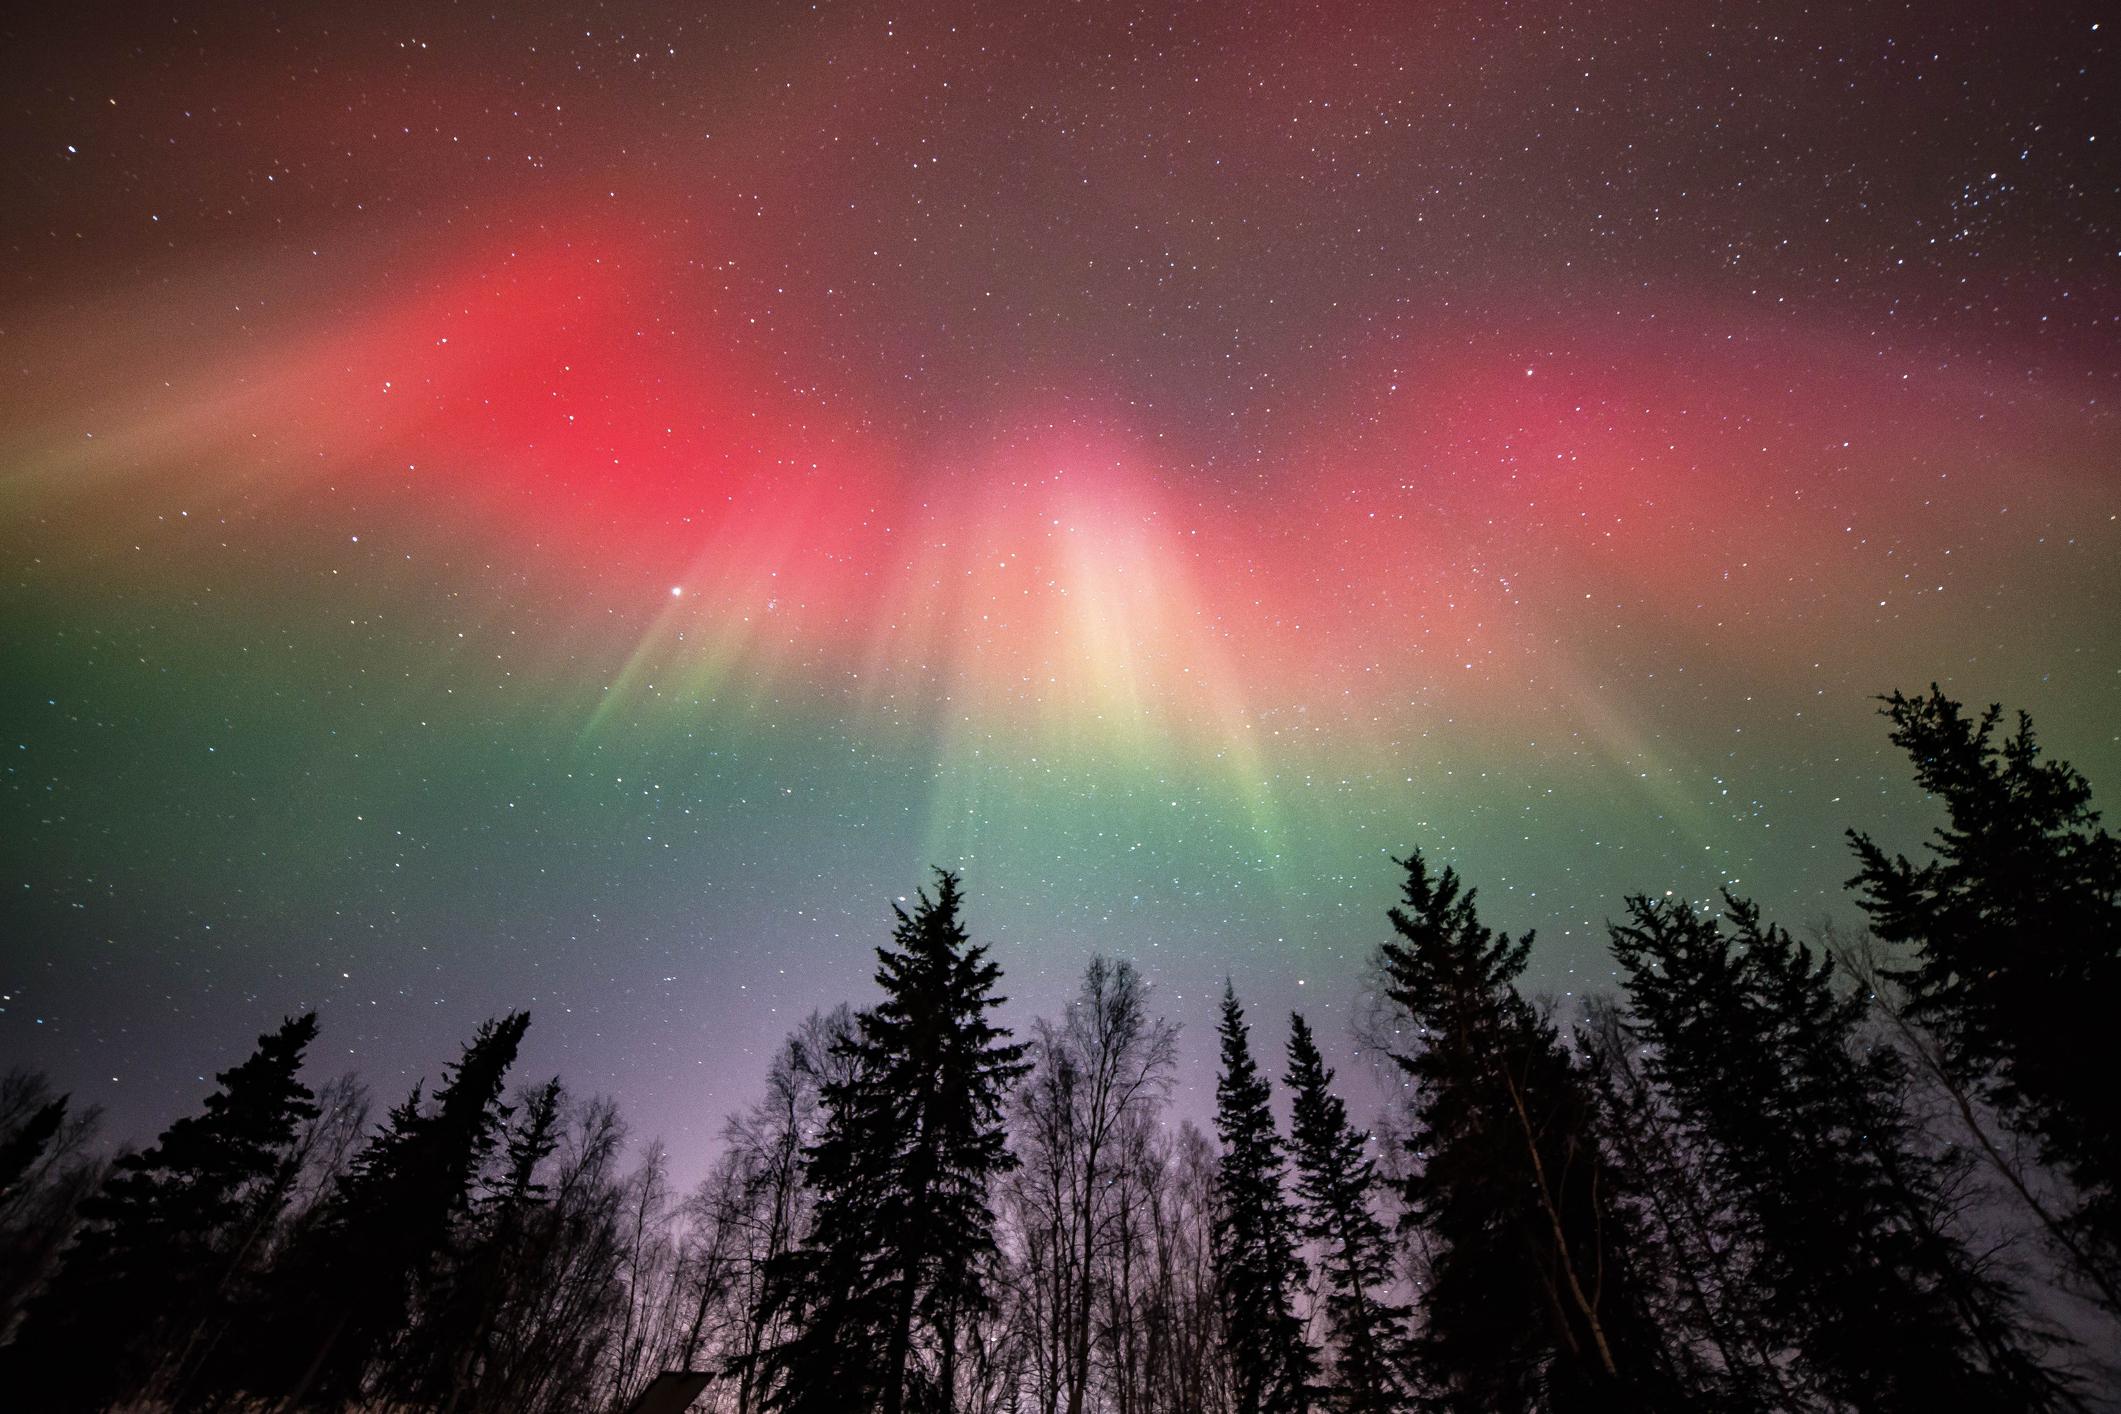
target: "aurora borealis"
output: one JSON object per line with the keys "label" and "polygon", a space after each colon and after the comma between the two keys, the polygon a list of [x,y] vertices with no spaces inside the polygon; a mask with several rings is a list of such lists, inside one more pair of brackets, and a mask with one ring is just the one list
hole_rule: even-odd
{"label": "aurora borealis", "polygon": [[526,1069],[614,1093],[695,1170],[783,1031],[812,1008],[866,995],[872,948],[929,863],[959,869],[1020,1021],[1058,1005],[1092,951],[1135,957],[1187,1032],[1182,1094],[1209,1088],[1210,994],[1231,974],[1259,1017],[1302,1003],[1337,1046],[1405,849],[1455,862],[1505,928],[1539,927],[1533,982],[1563,992],[1606,980],[1603,922],[1634,889],[1703,897],[1734,881],[1792,925],[1846,911],[1847,826],[1905,848],[1932,823],[1873,712],[1875,693],[1924,685],[2030,710],[2050,751],[2121,788],[2121,300],[2112,33],[2091,7],[1553,4],[417,6],[77,10],[7,18],[0,312],[0,839],[0,1049],[147,1132],[261,1026],[315,1005],[323,1057],[394,1093],[491,1013],[532,1009]]}

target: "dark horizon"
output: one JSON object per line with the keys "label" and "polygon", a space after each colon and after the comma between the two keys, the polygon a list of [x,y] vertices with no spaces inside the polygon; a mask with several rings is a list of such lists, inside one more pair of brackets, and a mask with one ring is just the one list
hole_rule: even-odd
{"label": "dark horizon", "polygon": [[1538,1410],[1934,1408],[1941,1399],[2023,1411],[2109,1407],[2121,1386],[2108,1352],[2121,1309],[2121,1213],[2112,1176],[2121,1136],[2085,1064],[2121,970],[2121,843],[2099,826],[2088,780],[2042,751],[2029,718],[1967,708],[1935,689],[1883,702],[1892,741],[1948,820],[1913,860],[1850,831],[1860,926],[1801,941],[1732,890],[1716,906],[1636,893],[1608,930],[1621,982],[1563,1011],[1523,992],[1534,936],[1492,929],[1458,871],[1410,851],[1354,1036],[1400,1085],[1364,1124],[1301,1012],[1283,1033],[1224,982],[1212,1135],[1173,1104],[1180,1032],[1132,961],[1094,957],[1067,1002],[1018,1035],[999,1021],[1006,971],[968,924],[960,876],[942,869],[898,907],[869,993],[793,1028],[699,1181],[674,1175],[660,1143],[634,1144],[622,1105],[520,1068],[528,1012],[488,1018],[435,1078],[399,1101],[355,1081],[302,1083],[319,1016],[288,1017],[150,1147],[99,1152],[98,1115],[28,1071],[0,1084],[0,1377],[35,1411],[406,1408],[640,1413],[670,1380],[669,1409],[990,1413],[1023,1408],[1394,1414],[1428,1406]]}

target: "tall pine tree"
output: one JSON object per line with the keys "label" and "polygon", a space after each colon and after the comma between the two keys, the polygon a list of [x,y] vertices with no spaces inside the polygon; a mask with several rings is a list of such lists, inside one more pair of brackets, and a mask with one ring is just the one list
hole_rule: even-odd
{"label": "tall pine tree", "polygon": [[1681,1382],[1698,1407],[1738,1414],[1778,1414],[1805,1407],[1797,1378],[1786,1368],[1788,1351],[1767,1315],[1751,1271],[1751,1252],[1735,1242],[1726,1206],[1718,1196],[1703,1145],[1681,1124],[1669,1098],[1644,1074],[1641,1041],[1627,1026],[1624,1005],[1616,996],[1590,997],[1576,1034],[1621,1188],[1633,1198],[1642,1216],[1641,1268],[1649,1279],[1647,1297],[1669,1340]]}
{"label": "tall pine tree", "polygon": [[1936,1033],[1959,1080],[1987,1096],[2011,1122],[2037,1138],[2043,1159],[2069,1175],[2083,1197],[2074,1224],[2109,1276],[2121,1270],[2121,1110],[2092,1058],[2104,1052],[2112,998],[2121,987],[2121,842],[2099,826],[2087,779],[2061,761],[2043,761],[2029,717],[2019,713],[2014,733],[2000,739],[2001,707],[1992,706],[1974,720],[1933,684],[1927,697],[1890,696],[1882,709],[1922,788],[1943,802],[1950,821],[1937,831],[1921,864],[1887,854],[1866,835],[1850,832],[1861,870],[1852,882],[1879,938],[1912,948],[1914,964],[1896,974],[1908,993],[1907,1015]]}
{"label": "tall pine tree", "polygon": [[259,1038],[255,1052],[241,1064],[220,1074],[200,1113],[177,1120],[148,1149],[119,1158],[100,1191],[81,1205],[81,1229],[51,1286],[35,1304],[9,1353],[13,1388],[27,1407],[53,1410],[98,1409],[181,1381],[200,1351],[226,1319],[240,1279],[253,1270],[290,1187],[292,1150],[299,1127],[317,1114],[311,1091],[297,1078],[318,1022],[310,1012]]}
{"label": "tall pine tree", "polygon": [[827,1124],[806,1155],[806,1180],[815,1198],[811,1228],[802,1247],[776,1265],[766,1302],[772,1314],[789,1318],[795,1334],[764,1356],[768,1407],[819,1414],[859,1409],[895,1414],[954,1408],[959,1330],[989,1306],[984,1277],[995,1243],[989,1183],[1011,1166],[1002,1116],[1008,1089],[1025,1070],[1024,1051],[986,1016],[1004,1000],[993,992],[1001,970],[965,931],[957,876],[938,870],[934,896],[922,891],[912,914],[897,908],[893,943],[878,950],[882,1002],[858,1015],[855,1033],[840,1043],[847,1068],[821,1090]]}
{"label": "tall pine tree", "polygon": [[1226,983],[1220,1027],[1222,1069],[1218,1080],[1216,1125],[1222,1148],[1218,1177],[1214,1256],[1225,1332],[1233,1365],[1233,1414],[1296,1414],[1310,1408],[1314,1359],[1294,1306],[1308,1275],[1297,1247],[1296,1220],[1283,1187],[1283,1157],[1271,1107],[1271,1084],[1251,1058],[1248,1027],[1233,987]]}
{"label": "tall pine tree", "polygon": [[481,1384],[494,1355],[495,1328],[509,1303],[522,1301],[527,1237],[548,1197],[539,1172],[559,1144],[565,1092],[557,1076],[525,1092],[503,1136],[494,1173],[476,1194],[459,1237],[429,1279],[419,1321],[393,1362],[392,1394],[406,1403],[447,1410],[462,1407]]}
{"label": "tall pine tree", "polygon": [[410,1325],[416,1295],[461,1245],[473,1207],[476,1181],[510,1113],[502,1089],[530,1020],[524,1012],[480,1025],[429,1104],[418,1087],[398,1106],[338,1184],[319,1222],[277,1267],[267,1297],[215,1381],[294,1406],[338,1407],[356,1398],[377,1356]]}
{"label": "tall pine tree", "polygon": [[1432,876],[1418,851],[1406,859],[1402,901],[1388,913],[1398,939],[1381,945],[1387,992],[1413,1033],[1394,1057],[1413,1086],[1412,1171],[1403,1184],[1406,1226],[1430,1248],[1430,1269],[1415,1357],[1429,1393],[1445,1408],[1474,1410],[1640,1410],[1672,1406],[1677,1399],[1670,1361],[1650,1319],[1633,1248],[1634,1229],[1604,1162],[1593,1101],[1553,1028],[1515,990],[1533,937],[1511,938],[1485,927],[1453,870]]}
{"label": "tall pine tree", "polygon": [[20,1123],[0,1136],[0,1202],[5,1202],[32,1171],[62,1130],[71,1096],[61,1095],[31,1110]]}
{"label": "tall pine tree", "polygon": [[1896,1103],[1905,1085],[1901,1057],[1863,1036],[1864,997],[1835,985],[1833,964],[1761,920],[1755,905],[1726,896],[1730,929],[1680,903],[1630,898],[1630,922],[1611,930],[1639,1034],[1648,1044],[1644,1067],[1698,1139],[1723,1207],[1736,1215],[1737,1240],[1757,1253],[1753,1273],[1769,1287],[1770,1308],[1829,1397],[1878,1412],[1973,1407],[1999,1411],[2055,1408],[2062,1389],[2040,1366],[2012,1296],[1951,1232],[1948,1175],[1941,1161],[1918,1148]]}
{"label": "tall pine tree", "polygon": [[1353,1414],[1384,1414],[1405,1408],[1409,1396],[1402,1370],[1405,1310],[1389,1300],[1395,1281],[1393,1247],[1371,1203],[1379,1187],[1375,1161],[1367,1152],[1369,1136],[1349,1123],[1344,1102],[1329,1089],[1335,1072],[1325,1067],[1309,1026],[1300,1014],[1292,1014],[1285,1082],[1293,1094],[1290,1149],[1294,1164],[1301,1234],[1319,1247],[1328,1329],[1333,1342],[1334,1358],[1323,1404]]}

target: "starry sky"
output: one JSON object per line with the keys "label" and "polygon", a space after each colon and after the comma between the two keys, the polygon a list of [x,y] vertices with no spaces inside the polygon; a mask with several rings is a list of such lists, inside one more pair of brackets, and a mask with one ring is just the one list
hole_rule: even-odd
{"label": "starry sky", "polygon": [[694,4],[20,7],[0,23],[0,749],[0,1061],[39,1065],[134,1135],[164,1124],[282,1013],[320,1009],[319,1074],[356,1066],[390,1099],[497,1010],[534,1011],[524,1070],[612,1093],[695,1174],[785,1030],[811,1008],[865,998],[889,909],[935,863],[964,871],[973,926],[1004,964],[1012,1022],[1056,1009],[1093,951],[1136,958],[1187,1031],[1179,1110],[1207,1113],[1214,992],[1233,976],[1275,1051],[1291,1005],[1340,1045],[1407,848],[1457,863],[1501,925],[1541,930],[1530,984],[1561,994],[1608,981],[1602,926],[1627,891],[1748,892],[1788,923],[1847,915],[1845,827],[1909,848],[1933,821],[1874,715],[1876,693],[1927,684],[2032,710],[2048,745],[2110,789],[2121,779],[2121,210],[2113,30],[2092,6],[1460,3]]}

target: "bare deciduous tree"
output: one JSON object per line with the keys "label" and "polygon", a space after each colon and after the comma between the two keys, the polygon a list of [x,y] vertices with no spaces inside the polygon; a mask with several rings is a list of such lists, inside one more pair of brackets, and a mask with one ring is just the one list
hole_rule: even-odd
{"label": "bare deciduous tree", "polygon": [[[1034,1069],[1017,1096],[1020,1169],[1011,1188],[1022,1266],[1016,1289],[1030,1310],[1031,1366],[1038,1409],[1082,1414],[1091,1390],[1101,1286],[1108,1292],[1106,1330],[1118,1333],[1109,1308],[1127,1295],[1142,1246],[1140,1160],[1148,1130],[1166,1097],[1174,1060],[1177,1027],[1148,1013],[1149,987],[1132,963],[1096,957],[1087,966],[1079,991],[1057,1024],[1043,1019],[1033,1025]],[[1137,1351],[1116,1351],[1121,1359],[1138,1359]]]}

